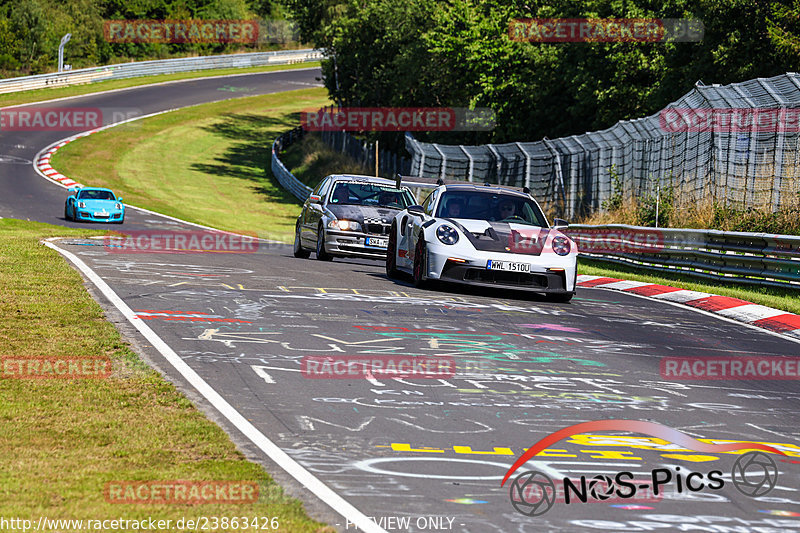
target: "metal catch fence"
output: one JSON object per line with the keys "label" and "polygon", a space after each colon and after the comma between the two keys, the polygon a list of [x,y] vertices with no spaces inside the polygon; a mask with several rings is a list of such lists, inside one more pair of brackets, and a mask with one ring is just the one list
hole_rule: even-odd
{"label": "metal catch fence", "polygon": [[613,172],[619,177],[624,195],[639,198],[654,194],[657,187],[671,187],[678,197],[688,201],[711,200],[725,205],[773,210],[797,204],[800,190],[800,74],[789,73],[766,79],[761,78],[723,86],[698,84],[690,92],[658,113],[644,118],[619,122],[608,129],[558,139],[477,146],[454,146],[420,142],[407,134],[406,146],[413,158],[410,174],[423,177],[441,177],[447,180],[485,181],[518,186],[528,186],[538,198],[555,206],[560,215],[569,218],[599,210],[614,192]]}

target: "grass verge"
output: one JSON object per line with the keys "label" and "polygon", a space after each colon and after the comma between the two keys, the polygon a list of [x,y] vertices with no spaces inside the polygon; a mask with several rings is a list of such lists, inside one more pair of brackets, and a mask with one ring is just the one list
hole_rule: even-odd
{"label": "grass verge", "polygon": [[684,275],[667,273],[650,273],[646,270],[623,266],[585,258],[579,258],[578,273],[583,274],[625,279],[650,283],[654,283],[678,287],[686,289],[742,299],[754,303],[786,311],[791,313],[800,314],[800,301],[797,290],[755,286],[751,287],[735,285],[710,280],[704,281]]}
{"label": "grass verge", "polygon": [[54,155],[53,164],[60,172],[85,185],[109,187],[125,198],[128,203],[194,222],[226,230],[256,234],[260,237],[290,242],[301,204],[280,186],[270,172],[271,143],[280,134],[297,125],[300,109],[329,104],[325,88],[314,88],[205,104],[172,112],[109,129],[65,146]]}
{"label": "grass verge", "polygon": [[189,79],[215,77],[230,75],[316,67],[320,66],[319,62],[302,63],[242,68],[234,68],[214,70],[195,71],[171,74],[157,75],[117,80],[112,80],[80,85],[64,87],[39,89],[5,94],[0,95],[0,107],[21,104],[33,103],[47,100],[77,96],[112,90],[172,81]]}
{"label": "grass verge", "polygon": [[324,143],[320,134],[308,133],[301,140],[288,147],[281,155],[281,160],[298,180],[313,188],[326,176],[339,173],[350,174],[373,175],[373,171],[358,163],[348,155],[334,150]]}
{"label": "grass verge", "polygon": [[[113,373],[108,379],[0,379],[0,449],[7,450],[0,459],[1,516],[35,518],[43,514],[52,519],[179,519],[184,516],[278,517],[281,531],[330,532],[329,528],[308,518],[299,501],[289,498],[259,465],[249,462],[235,447],[223,430],[194,408],[188,399],[136,357],[104,315],[100,306],[89,296],[78,273],[54,251],[39,244],[40,239],[55,236],[95,236],[99,231],[67,228],[10,219],[0,219],[0,301],[2,356],[15,358],[104,356],[113,360]],[[106,483],[126,480],[153,481],[176,480],[232,480],[256,482],[260,486],[258,502],[250,504],[157,505],[109,503],[103,493]],[[49,530],[70,531],[79,528],[50,526]]]}

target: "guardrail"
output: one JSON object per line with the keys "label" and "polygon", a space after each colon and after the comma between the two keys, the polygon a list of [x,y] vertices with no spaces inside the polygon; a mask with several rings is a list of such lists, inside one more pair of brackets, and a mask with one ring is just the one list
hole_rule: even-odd
{"label": "guardrail", "polygon": [[576,243],[582,256],[658,271],[675,272],[695,277],[715,279],[730,282],[800,288],[800,236],[690,229],[654,228],[623,225],[587,225],[575,224],[564,230]]}
{"label": "guardrail", "polygon": [[304,48],[303,50],[293,50],[195,57],[135,62],[80,69],[72,71],[6,79],[0,79],[0,94],[52,87],[59,87],[117,79],[202,70],[253,67],[280,64],[288,64],[315,61],[322,58],[322,51]]}
{"label": "guardrail", "polygon": [[306,200],[313,190],[301,182],[291,174],[279,158],[280,151],[289,146],[297,140],[303,137],[304,132],[302,127],[298,127],[282,134],[272,143],[271,167],[273,174],[282,186],[302,202]]}

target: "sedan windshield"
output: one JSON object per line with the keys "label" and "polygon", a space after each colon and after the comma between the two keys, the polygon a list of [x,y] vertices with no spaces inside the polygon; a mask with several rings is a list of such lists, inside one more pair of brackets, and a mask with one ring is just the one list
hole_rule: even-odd
{"label": "sedan windshield", "polygon": [[84,200],[115,200],[114,194],[110,191],[90,190],[84,190],[79,192],[78,198]]}
{"label": "sedan windshield", "polygon": [[388,185],[373,184],[358,182],[340,182],[335,185],[328,203],[336,205],[358,205],[402,209],[414,203],[413,198],[409,191],[398,189]]}
{"label": "sedan windshield", "polygon": [[445,191],[441,196],[435,216],[446,218],[469,219],[523,224],[542,227],[546,227],[545,217],[535,202],[525,197],[492,191],[483,192],[475,191]]}

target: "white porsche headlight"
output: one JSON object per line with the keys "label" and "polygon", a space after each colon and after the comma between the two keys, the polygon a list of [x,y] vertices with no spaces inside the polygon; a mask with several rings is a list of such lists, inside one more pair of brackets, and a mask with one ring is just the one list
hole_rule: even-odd
{"label": "white porsche headlight", "polygon": [[553,239],[552,246],[553,250],[557,255],[564,256],[569,255],[571,248],[569,240],[565,237],[559,236]]}
{"label": "white porsche headlight", "polygon": [[120,203],[116,203],[115,206],[116,209],[122,209],[122,207]]}
{"label": "white porsche headlight", "polygon": [[79,202],[78,205],[78,207],[83,208],[87,207],[86,206],[85,202]]}
{"label": "white porsche headlight", "polygon": [[452,245],[458,242],[459,236],[457,230],[451,226],[444,224],[437,228],[436,233],[437,238],[444,244],[448,245]]}

